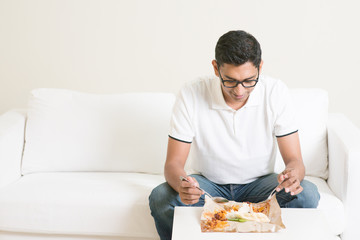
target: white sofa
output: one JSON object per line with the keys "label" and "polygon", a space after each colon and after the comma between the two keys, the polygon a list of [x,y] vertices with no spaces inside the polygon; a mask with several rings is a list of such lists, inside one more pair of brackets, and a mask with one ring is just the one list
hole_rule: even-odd
{"label": "white sofa", "polygon": [[[166,154],[168,127],[175,95],[166,93],[134,93],[110,95],[98,95],[58,89],[37,89],[32,91],[27,109],[12,110],[0,116],[0,240],[47,239],[158,239],[154,223],[148,205],[148,197],[152,189],[164,181],[163,170]],[[360,195],[358,190],[360,181],[360,131],[343,114],[332,114],[328,116],[328,97],[325,91],[318,89],[295,89],[291,90],[298,113],[300,138],[303,156],[307,171],[307,178],[318,186],[321,196],[319,207],[325,215],[334,235],[339,235],[345,240],[360,239],[360,233],[356,227],[360,213],[360,208],[356,205]],[[282,170],[281,157],[276,160],[275,171]],[[191,173],[191,159],[186,167]]]}

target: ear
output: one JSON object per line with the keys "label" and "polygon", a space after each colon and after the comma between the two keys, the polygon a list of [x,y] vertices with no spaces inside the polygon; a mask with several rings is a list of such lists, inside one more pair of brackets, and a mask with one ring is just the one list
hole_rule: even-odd
{"label": "ear", "polygon": [[262,68],[263,62],[263,60],[261,60],[259,67],[259,71],[260,73]]}
{"label": "ear", "polygon": [[219,71],[216,60],[212,60],[212,63],[215,75],[218,77],[219,77]]}

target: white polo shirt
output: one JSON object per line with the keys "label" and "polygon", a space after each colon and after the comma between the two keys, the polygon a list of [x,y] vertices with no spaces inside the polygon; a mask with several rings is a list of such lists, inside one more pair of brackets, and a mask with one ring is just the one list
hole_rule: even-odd
{"label": "white polo shirt", "polygon": [[277,148],[276,137],[286,136],[297,131],[297,126],[294,111],[288,89],[282,81],[261,75],[259,81],[251,93],[247,102],[243,107],[236,111],[227,105],[222,94],[220,79],[215,76],[203,78],[189,83],[180,91],[174,106],[170,126],[169,137],[181,141],[191,143],[194,165],[195,170],[210,180],[219,184],[245,184],[253,181],[262,176],[273,172]]}

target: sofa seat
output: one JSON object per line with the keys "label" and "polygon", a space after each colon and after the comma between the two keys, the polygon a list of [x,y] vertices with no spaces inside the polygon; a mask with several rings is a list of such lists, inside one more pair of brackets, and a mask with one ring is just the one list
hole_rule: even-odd
{"label": "sofa seat", "polygon": [[[133,173],[76,172],[58,173],[43,173],[29,174],[24,176],[12,184],[0,189],[0,231],[33,233],[106,236],[115,236],[158,239],[155,227],[148,205],[148,197],[152,189],[164,181],[164,177],[160,175]],[[344,231],[344,211],[342,202],[336,198],[323,179],[314,177],[306,177],[317,185],[321,194],[319,209],[322,209],[336,235]]]}
{"label": "sofa seat", "polygon": [[148,205],[148,196],[153,188],[164,181],[164,177],[160,175],[155,175],[135,173],[131,173],[71,172],[69,173],[43,173],[31,174],[24,176],[12,184],[0,189],[0,231],[54,234],[115,236],[158,239],[154,223]]}
{"label": "sofa seat", "polygon": [[344,232],[345,226],[345,222],[344,205],[342,201],[337,197],[334,194],[325,180],[321,178],[315,177],[306,176],[305,178],[313,183],[317,186],[320,193],[320,199],[318,209],[322,210],[323,213],[329,225],[331,230],[334,235],[339,235]]}

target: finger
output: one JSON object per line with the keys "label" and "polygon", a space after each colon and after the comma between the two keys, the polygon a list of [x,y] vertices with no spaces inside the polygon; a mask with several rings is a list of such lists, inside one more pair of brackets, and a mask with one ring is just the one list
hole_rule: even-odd
{"label": "finger", "polygon": [[191,183],[195,182],[194,181],[192,177],[188,176],[185,178]]}
{"label": "finger", "polygon": [[281,182],[280,182],[278,187],[276,189],[277,193],[278,192],[285,188],[285,192],[286,190],[286,188],[291,185],[294,180],[295,182],[295,178],[286,179],[286,178]]}
{"label": "finger", "polygon": [[295,172],[295,169],[293,168],[287,168],[281,173],[284,177],[283,179],[289,178],[293,176],[294,176]]}
{"label": "finger", "polygon": [[283,188],[280,184],[276,189],[277,192],[280,192]]}
{"label": "finger", "polygon": [[187,205],[191,205],[192,204],[192,200],[181,199],[181,202]]}
{"label": "finger", "polygon": [[182,202],[198,201],[200,199],[200,195],[193,195],[181,194],[180,198]]}
{"label": "finger", "polygon": [[202,195],[202,191],[196,188],[182,188],[181,190],[180,188],[180,193],[195,195]]}
{"label": "finger", "polygon": [[189,200],[191,201],[187,200],[186,200],[182,201],[182,202],[187,205],[192,205],[197,203],[198,202],[200,201],[198,200]]}
{"label": "finger", "polygon": [[189,177],[185,178],[188,180],[186,181],[187,180],[182,180],[180,184],[181,187],[188,188],[193,188],[197,186],[198,184],[196,180],[194,182],[194,178]]}
{"label": "finger", "polygon": [[279,179],[277,179],[279,184],[280,183],[286,178],[284,178],[284,174],[280,173],[277,178]]}
{"label": "finger", "polygon": [[292,184],[287,187],[286,187],[285,191],[288,192],[292,192],[296,190],[300,185],[300,181],[297,179],[296,179],[292,181]]}
{"label": "finger", "polygon": [[296,195],[302,192],[303,190],[302,186],[299,186],[295,191],[291,192],[291,195]]}
{"label": "finger", "polygon": [[281,178],[282,181],[286,181],[284,180],[291,178],[292,176],[291,172],[286,172],[288,173],[283,174]]}
{"label": "finger", "polygon": [[277,179],[279,184],[281,183],[286,179],[290,177],[290,174],[288,174],[287,170],[284,170],[282,173],[278,174]]}
{"label": "finger", "polygon": [[188,176],[187,175],[186,180],[182,180],[180,184],[180,186],[185,187],[189,187],[187,188],[194,187],[199,187],[199,185],[196,179],[192,177]]}
{"label": "finger", "polygon": [[292,185],[288,187],[286,192],[290,193],[292,195],[296,195],[303,191],[303,189],[301,185],[300,186],[300,181],[297,179],[296,179],[293,184],[294,185]]}
{"label": "finger", "polygon": [[297,180],[297,179],[293,177],[291,178],[290,178],[284,181],[281,185],[285,188],[285,192],[290,192],[291,188]]}
{"label": "finger", "polygon": [[195,204],[199,202],[199,199],[191,201],[190,200],[189,205],[191,205]]}
{"label": "finger", "polygon": [[197,180],[195,180],[197,179],[193,177],[189,177],[191,184],[192,182],[195,187],[199,187],[199,184]]}
{"label": "finger", "polygon": [[281,184],[285,179],[284,175],[281,173],[277,176],[277,180],[279,185],[276,189],[277,192],[281,191],[283,188],[281,185]]}
{"label": "finger", "polygon": [[293,168],[287,168],[285,172],[286,177],[289,178],[296,176],[296,172],[297,173],[295,169]]}
{"label": "finger", "polygon": [[187,194],[182,194],[182,199],[189,200],[195,200],[200,198],[201,196],[202,195]]}
{"label": "finger", "polygon": [[284,187],[287,187],[291,185],[292,185],[292,184],[297,178],[292,176],[292,177],[287,178],[280,184]]}
{"label": "finger", "polygon": [[182,181],[180,185],[181,187],[186,188],[194,188],[195,186],[196,185],[192,182],[190,182]]}

